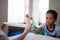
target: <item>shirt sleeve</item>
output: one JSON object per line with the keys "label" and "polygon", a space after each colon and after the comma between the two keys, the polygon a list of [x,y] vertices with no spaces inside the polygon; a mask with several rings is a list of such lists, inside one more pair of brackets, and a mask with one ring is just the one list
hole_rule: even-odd
{"label": "shirt sleeve", "polygon": [[60,36],[60,27],[58,27],[56,33],[57,35],[55,36]]}
{"label": "shirt sleeve", "polygon": [[2,31],[0,29],[0,40],[9,40],[7,35]]}

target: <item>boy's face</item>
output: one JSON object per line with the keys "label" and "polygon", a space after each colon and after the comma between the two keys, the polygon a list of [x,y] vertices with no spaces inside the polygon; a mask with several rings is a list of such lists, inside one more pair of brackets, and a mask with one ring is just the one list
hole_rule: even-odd
{"label": "boy's face", "polygon": [[55,22],[55,20],[52,14],[51,13],[47,13],[49,14],[46,14],[46,24],[49,25],[53,25]]}

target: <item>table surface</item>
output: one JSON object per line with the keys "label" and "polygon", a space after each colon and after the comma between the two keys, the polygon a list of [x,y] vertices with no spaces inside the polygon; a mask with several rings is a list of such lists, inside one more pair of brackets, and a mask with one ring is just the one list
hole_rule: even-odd
{"label": "table surface", "polygon": [[27,27],[27,24],[19,23],[12,23],[4,22],[2,23],[6,24],[6,26],[18,27],[25,27],[23,28]]}
{"label": "table surface", "polygon": [[[47,36],[45,36],[37,34],[32,33],[28,33],[24,40],[60,40],[60,39]],[[14,40],[13,39],[18,37],[20,35],[9,37],[10,40]]]}

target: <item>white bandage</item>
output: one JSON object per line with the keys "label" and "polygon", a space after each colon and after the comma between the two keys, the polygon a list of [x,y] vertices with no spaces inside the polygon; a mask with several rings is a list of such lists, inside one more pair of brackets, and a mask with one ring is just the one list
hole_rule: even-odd
{"label": "white bandage", "polygon": [[30,23],[33,24],[33,20],[30,20]]}

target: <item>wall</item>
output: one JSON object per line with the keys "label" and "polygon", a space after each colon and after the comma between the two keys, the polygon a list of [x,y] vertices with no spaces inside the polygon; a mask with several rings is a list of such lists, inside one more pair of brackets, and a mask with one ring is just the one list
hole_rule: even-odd
{"label": "wall", "polygon": [[8,13],[7,15],[8,11],[8,0],[0,0],[0,25],[2,22],[6,22],[7,21],[7,17]]}
{"label": "wall", "polygon": [[57,11],[58,13],[58,18],[56,23],[60,25],[60,0],[49,0],[49,9],[52,9]]}
{"label": "wall", "polygon": [[39,0],[33,0],[33,5],[32,16],[35,24],[38,25],[39,13],[39,9],[38,11],[39,7]]}
{"label": "wall", "polygon": [[[0,24],[3,22],[7,22],[7,18],[8,12],[8,0],[0,0]],[[6,32],[7,28],[6,28],[5,32],[7,33],[7,30]]]}
{"label": "wall", "polygon": [[29,0],[29,11],[30,17],[32,17],[32,13],[33,7],[33,0]]}
{"label": "wall", "polygon": [[2,7],[1,9],[2,5],[2,0],[0,0],[0,25],[2,21],[2,15],[1,17],[2,13]]}

